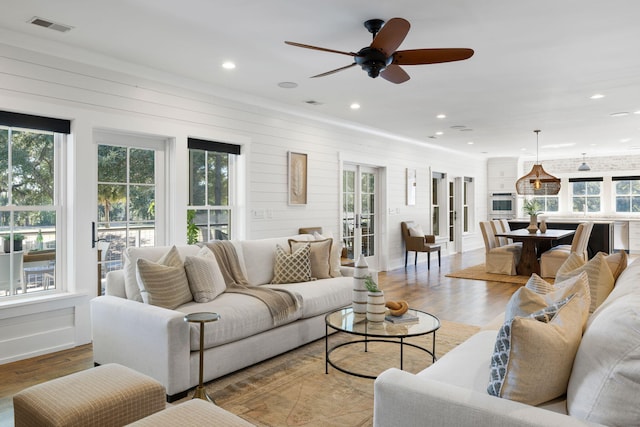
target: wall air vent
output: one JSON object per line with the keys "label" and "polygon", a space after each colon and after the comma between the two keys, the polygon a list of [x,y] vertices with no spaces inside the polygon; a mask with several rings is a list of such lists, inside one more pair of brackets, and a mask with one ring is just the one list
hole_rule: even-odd
{"label": "wall air vent", "polygon": [[66,32],[70,31],[73,27],[66,25],[57,23],[44,19],[38,17],[34,17],[29,21],[29,23],[46,28],[54,30],[60,32]]}

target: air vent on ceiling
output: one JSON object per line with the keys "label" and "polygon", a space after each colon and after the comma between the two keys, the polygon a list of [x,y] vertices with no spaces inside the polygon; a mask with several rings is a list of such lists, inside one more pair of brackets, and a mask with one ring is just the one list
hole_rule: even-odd
{"label": "air vent on ceiling", "polygon": [[312,100],[303,101],[310,105],[317,106],[322,105],[322,103],[318,101]]}
{"label": "air vent on ceiling", "polygon": [[57,23],[44,19],[37,17],[33,17],[29,22],[32,24],[60,32],[66,32],[70,31],[73,27],[66,25]]}

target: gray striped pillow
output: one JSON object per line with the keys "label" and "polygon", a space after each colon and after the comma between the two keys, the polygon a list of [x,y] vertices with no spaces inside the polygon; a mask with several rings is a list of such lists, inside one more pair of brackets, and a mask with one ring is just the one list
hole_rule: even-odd
{"label": "gray striped pillow", "polygon": [[142,258],[137,259],[137,266],[136,270],[138,282],[143,300],[147,304],[154,305],[170,309],[174,309],[179,306],[193,300],[183,265],[176,247],[175,246],[156,263]]}

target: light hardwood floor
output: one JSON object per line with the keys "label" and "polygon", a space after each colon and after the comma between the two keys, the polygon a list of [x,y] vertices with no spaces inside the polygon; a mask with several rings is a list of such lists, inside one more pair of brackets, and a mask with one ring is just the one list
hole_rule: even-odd
{"label": "light hardwood floor", "polygon": [[[413,255],[410,255],[410,264],[406,267],[379,274],[379,283],[385,294],[385,298],[390,300],[399,299],[407,300],[411,307],[429,312],[444,320],[482,326],[503,311],[506,303],[519,286],[502,283],[450,278],[444,276],[448,273],[484,262],[484,249],[442,257],[442,267],[437,266],[437,256],[432,256],[431,270],[427,270],[426,254],[420,254],[417,267],[413,265]],[[93,366],[91,344],[68,350],[8,364],[0,365],[0,427],[13,426],[11,395],[31,385],[89,368]]]}

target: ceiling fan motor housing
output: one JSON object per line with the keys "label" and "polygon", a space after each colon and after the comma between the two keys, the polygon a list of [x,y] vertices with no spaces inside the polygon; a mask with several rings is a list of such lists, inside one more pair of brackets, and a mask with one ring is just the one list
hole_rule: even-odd
{"label": "ceiling fan motor housing", "polygon": [[366,71],[369,76],[373,78],[377,77],[393,60],[393,56],[386,57],[386,54],[379,50],[371,47],[365,47],[358,52],[354,59],[355,59],[356,64],[360,65],[362,69]]}

